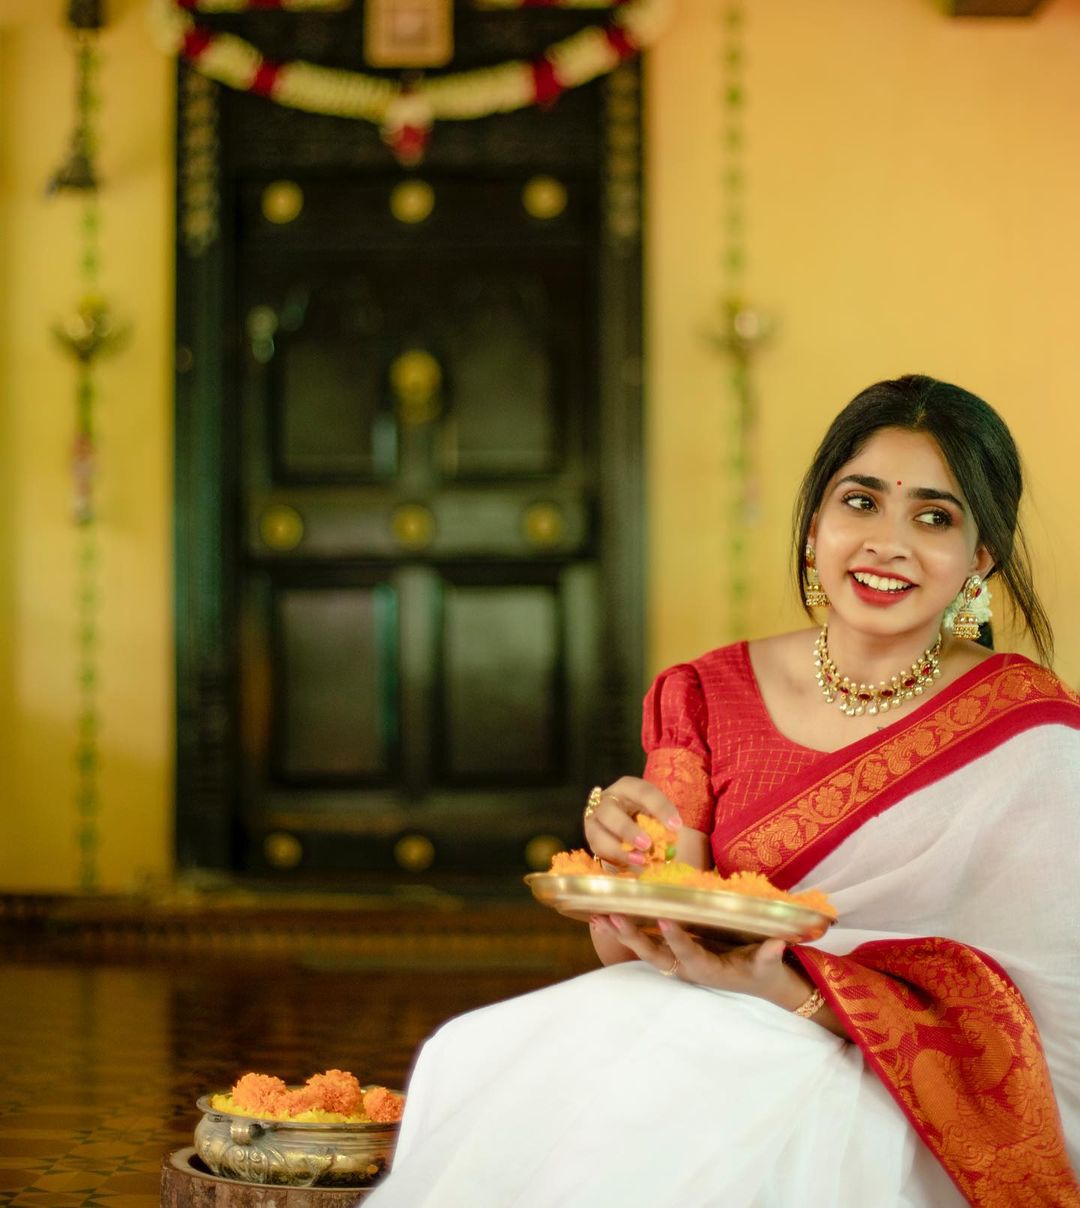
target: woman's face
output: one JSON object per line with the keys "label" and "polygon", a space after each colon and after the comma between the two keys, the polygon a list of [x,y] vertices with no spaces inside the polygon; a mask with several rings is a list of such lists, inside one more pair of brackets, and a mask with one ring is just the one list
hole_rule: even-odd
{"label": "woman's face", "polygon": [[811,528],[819,577],[832,605],[831,615],[864,633],[882,636],[920,635],[928,645],[940,626],[941,615],[971,573],[987,574],[992,560],[980,543],[970,508],[936,442],[926,434],[887,427],[874,434],[857,454],[839,470],[828,485]]}

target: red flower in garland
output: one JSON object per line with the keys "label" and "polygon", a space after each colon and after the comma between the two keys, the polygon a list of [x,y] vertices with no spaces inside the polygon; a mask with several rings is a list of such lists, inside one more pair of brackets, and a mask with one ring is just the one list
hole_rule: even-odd
{"label": "red flower in garland", "polygon": [[433,125],[432,105],[418,92],[410,89],[404,91],[391,102],[382,129],[382,137],[402,165],[410,167],[421,162],[430,139]]}

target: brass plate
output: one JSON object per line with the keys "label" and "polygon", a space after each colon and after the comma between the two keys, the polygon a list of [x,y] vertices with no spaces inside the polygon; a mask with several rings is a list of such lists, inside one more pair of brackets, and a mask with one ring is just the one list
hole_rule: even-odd
{"label": "brass plate", "polygon": [[767,938],[781,938],[793,942],[804,942],[822,937],[834,920],[827,915],[794,903],[760,898],[723,890],[704,890],[641,881],[624,877],[533,873],[523,878],[537,900],[571,918],[586,920],[594,915],[616,913],[649,927],[661,918],[675,921],[694,934],[724,937],[749,944]]}

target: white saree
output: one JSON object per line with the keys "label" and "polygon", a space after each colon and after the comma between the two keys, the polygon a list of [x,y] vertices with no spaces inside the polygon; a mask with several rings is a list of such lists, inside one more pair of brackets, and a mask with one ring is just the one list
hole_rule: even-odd
{"label": "white saree", "polygon": [[[972,1136],[994,1137],[993,1130],[966,1134],[972,1102],[952,1084],[950,1068],[934,1066],[935,1097],[954,1095],[952,1137],[966,1164],[967,1183],[946,1171],[857,1046],[766,1002],[689,985],[637,962],[604,969],[455,1019],[424,1044],[413,1073],[393,1171],[364,1202],[366,1208],[595,1208],[599,1205],[857,1208],[1080,1204],[1059,1144],[1055,1170],[1047,1140],[1041,1174],[1024,1155],[1009,1163],[1007,1149],[1020,1134],[1010,1122],[984,1152],[973,1152]],[[1041,724],[1020,731],[864,820],[802,877],[797,888],[824,888],[839,911],[840,922],[814,946],[824,953],[847,954],[868,942],[940,936],[980,950],[1002,966],[1021,992],[1039,1029],[1074,1170],[1080,1162],[1080,731],[1069,724]],[[970,1034],[978,1059],[972,1077],[999,1078],[1008,1060],[996,1058],[995,1036]],[[1016,1080],[1003,1092],[1021,1120],[1046,1108],[1017,1102],[1028,1086]],[[899,1048],[919,1084],[919,1049]]]}

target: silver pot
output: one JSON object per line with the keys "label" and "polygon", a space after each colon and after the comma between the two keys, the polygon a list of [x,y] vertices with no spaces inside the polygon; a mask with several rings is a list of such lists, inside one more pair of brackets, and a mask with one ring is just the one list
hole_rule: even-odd
{"label": "silver pot", "polygon": [[292,1186],[362,1187],[370,1184],[389,1167],[399,1127],[397,1123],[324,1123],[269,1119],[222,1112],[211,1107],[212,1094],[198,1098],[197,1107],[204,1113],[196,1128],[194,1138],[197,1155],[215,1174],[248,1182]]}

